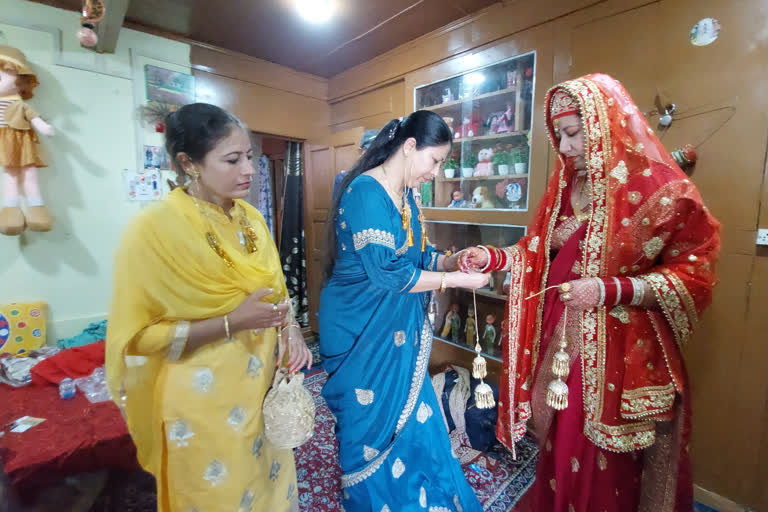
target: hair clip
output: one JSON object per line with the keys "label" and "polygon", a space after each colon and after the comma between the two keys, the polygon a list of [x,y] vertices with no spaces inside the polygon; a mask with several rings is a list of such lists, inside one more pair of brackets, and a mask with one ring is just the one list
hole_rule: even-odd
{"label": "hair clip", "polygon": [[388,134],[388,140],[390,140],[391,141],[394,137],[398,127],[399,127],[399,122],[391,128]]}

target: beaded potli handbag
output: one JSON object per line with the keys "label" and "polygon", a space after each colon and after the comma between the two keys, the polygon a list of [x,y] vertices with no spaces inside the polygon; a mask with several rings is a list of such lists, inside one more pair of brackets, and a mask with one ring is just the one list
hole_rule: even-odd
{"label": "beaded potli handbag", "polygon": [[[265,434],[270,443],[278,449],[291,449],[301,446],[311,438],[314,432],[315,404],[310,392],[303,386],[304,376],[301,372],[291,375],[287,368],[281,366],[275,373],[273,383],[266,395],[263,404],[263,414],[265,429]],[[278,344],[282,341],[282,335],[278,327]]]}

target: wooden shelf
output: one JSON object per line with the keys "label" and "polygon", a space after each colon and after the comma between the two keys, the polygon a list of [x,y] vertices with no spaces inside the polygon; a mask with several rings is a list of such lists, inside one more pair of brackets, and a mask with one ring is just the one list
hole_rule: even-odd
{"label": "wooden shelf", "polygon": [[[470,347],[465,344],[457,343],[441,338],[435,334],[433,338],[438,341],[457,347],[470,352],[474,353],[474,348]],[[482,355],[487,358],[495,361],[502,362],[501,355],[493,355],[484,350],[483,349]],[[499,351],[502,350],[494,345],[495,350],[497,347]]]}
{"label": "wooden shelf", "polygon": [[[499,294],[492,290],[484,289],[479,289],[474,291],[477,295],[482,296],[489,298],[506,302],[507,298],[505,295]],[[472,290],[468,289],[462,289],[460,290],[467,293],[471,293]]]}
{"label": "wooden shelf", "polygon": [[447,182],[476,181],[485,181],[502,180],[514,178],[528,178],[529,174],[524,174],[495,175],[486,176],[463,178],[436,178],[436,183]]}
{"label": "wooden shelf", "polygon": [[493,134],[481,136],[472,137],[454,138],[454,143],[481,142],[492,140],[504,139],[505,138],[524,136],[529,132],[525,130],[523,131],[507,132],[503,133]]}
{"label": "wooden shelf", "polygon": [[510,88],[506,89],[502,89],[497,91],[476,96],[470,98],[455,100],[427,107],[423,107],[424,110],[438,110],[458,106],[462,104],[495,97],[498,96],[508,94],[512,94],[516,92],[516,88]]}

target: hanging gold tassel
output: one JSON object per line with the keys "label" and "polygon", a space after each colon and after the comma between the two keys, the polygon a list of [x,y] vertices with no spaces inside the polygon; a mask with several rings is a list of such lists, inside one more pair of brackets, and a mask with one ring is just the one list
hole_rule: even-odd
{"label": "hanging gold tassel", "polygon": [[481,383],[477,385],[474,393],[476,406],[480,409],[489,409],[495,407],[496,403],[493,394],[492,388],[488,384],[481,380]]}
{"label": "hanging gold tassel", "polygon": [[419,210],[418,220],[419,218],[421,229],[421,252],[426,252],[426,247],[428,243],[428,239],[425,222],[425,218],[422,212]]}
{"label": "hanging gold tassel", "polygon": [[[480,379],[480,383],[476,387],[474,393],[476,406],[480,409],[488,409],[496,406],[492,388],[482,380],[487,376],[487,364],[486,359],[481,355],[482,348],[479,342],[479,333],[477,329],[475,330],[476,340],[476,344],[475,348],[476,356],[473,361],[472,375],[476,379]],[[477,311],[475,291],[473,289],[473,300],[474,310]]]}
{"label": "hanging gold tassel", "polygon": [[561,334],[561,338],[558,352],[553,355],[552,372],[557,378],[548,384],[546,401],[549,406],[556,410],[564,410],[568,405],[568,386],[562,379],[567,378],[570,368],[570,357],[566,351],[567,343],[565,332],[567,325],[567,306],[564,311],[563,330]]}
{"label": "hanging gold tassel", "polygon": [[472,374],[474,378],[479,379],[485,378],[487,375],[487,364],[485,358],[480,355],[476,348],[476,352],[479,354],[473,359],[473,367]]}
{"label": "hanging gold tassel", "polygon": [[409,204],[404,200],[403,205],[402,221],[403,225],[403,229],[407,230],[407,235],[408,247],[412,247],[414,244],[414,239],[413,232],[411,224],[411,212]]}
{"label": "hanging gold tassel", "polygon": [[568,404],[568,392],[569,392],[567,384],[559,378],[558,379],[551,381],[547,388],[546,403],[555,410],[563,410],[567,408]]}

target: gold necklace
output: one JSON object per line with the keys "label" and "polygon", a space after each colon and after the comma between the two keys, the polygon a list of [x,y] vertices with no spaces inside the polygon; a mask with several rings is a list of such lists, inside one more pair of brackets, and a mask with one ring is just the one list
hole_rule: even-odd
{"label": "gold necklace", "polygon": [[[588,178],[585,174],[583,182],[581,181],[578,191],[574,190],[572,192],[570,200],[574,215],[579,222],[583,222],[588,218],[591,210],[591,205],[589,200],[592,194],[589,194],[587,198],[588,200],[586,207],[582,207],[584,194],[584,190],[588,183]],[[578,200],[574,200],[574,195],[578,196]]]}
{"label": "gold necklace", "polygon": [[[211,248],[225,263],[228,267],[232,268],[234,264],[232,260],[223,248],[217,236],[214,232],[212,228],[209,215],[201,206],[196,196],[187,191],[202,218],[206,219],[208,225],[208,229],[206,233],[206,241]],[[258,248],[257,244],[258,237],[252,225],[248,219],[244,209],[241,205],[236,203],[235,207],[244,240],[244,244],[246,251],[250,254],[257,252]]]}

